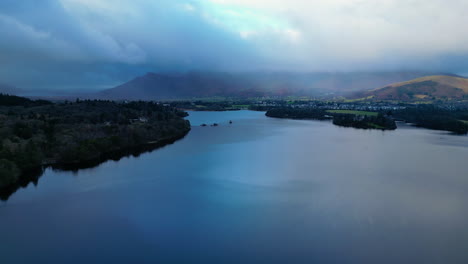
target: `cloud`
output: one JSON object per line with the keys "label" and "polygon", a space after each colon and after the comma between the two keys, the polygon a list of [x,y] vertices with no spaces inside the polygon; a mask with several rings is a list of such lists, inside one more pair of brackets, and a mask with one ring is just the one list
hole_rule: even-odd
{"label": "cloud", "polygon": [[[20,55],[25,52],[28,54],[34,52],[36,56],[43,58],[49,58],[53,60],[61,60],[73,62],[92,61],[109,61],[127,63],[140,63],[145,61],[145,53],[134,43],[130,42],[124,43],[120,43],[111,36],[103,32],[97,30],[91,25],[83,23],[78,19],[65,11],[56,1],[46,0],[40,2],[40,6],[33,4],[31,0],[27,0],[22,3],[28,2],[32,3],[15,9],[11,8],[9,13],[3,14],[0,11],[0,27],[6,36],[0,43],[4,52],[9,53],[12,59],[28,59]],[[8,0],[7,0],[3,5],[16,5]]]}
{"label": "cloud", "polygon": [[99,87],[116,84],[148,71],[224,70],[229,71],[272,70],[305,71],[345,71],[410,69],[467,72],[468,63],[464,58],[468,57],[468,18],[463,11],[468,10],[468,2],[463,0],[453,0],[449,3],[441,0],[274,0],[78,0],[1,0],[0,5],[0,64],[0,80],[24,86],[92,86]]}
{"label": "cloud", "polygon": [[452,54],[466,54],[468,50],[468,30],[465,26],[468,22],[468,17],[465,12],[468,8],[468,2],[461,0],[450,1],[436,0],[332,0],[323,1],[315,0],[290,0],[286,2],[278,0],[211,0],[211,2],[227,5],[260,10],[271,13],[273,17],[280,17],[288,22],[292,30],[302,37],[291,43],[290,48],[297,51],[287,55],[295,61],[310,67],[319,69],[325,65],[330,65],[334,68],[339,69],[339,65],[358,64],[364,64],[370,67],[379,66],[379,61],[388,57],[399,58],[403,67],[409,57],[414,60],[424,61],[428,57],[432,58]]}

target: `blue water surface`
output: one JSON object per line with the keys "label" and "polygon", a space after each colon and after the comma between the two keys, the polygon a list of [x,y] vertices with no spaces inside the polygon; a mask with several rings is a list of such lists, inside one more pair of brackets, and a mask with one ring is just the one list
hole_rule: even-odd
{"label": "blue water surface", "polygon": [[[468,263],[468,137],[451,135],[447,133],[415,128],[401,124],[397,131],[364,130],[336,127],[329,122],[274,119],[265,117],[263,112],[237,111],[233,112],[191,112],[189,118],[193,127],[187,137],[173,144],[149,153],[106,162],[95,168],[70,172],[47,169],[38,182],[18,191],[6,202],[0,203],[0,263],[208,263]],[[217,127],[200,127],[204,124],[219,123]]]}

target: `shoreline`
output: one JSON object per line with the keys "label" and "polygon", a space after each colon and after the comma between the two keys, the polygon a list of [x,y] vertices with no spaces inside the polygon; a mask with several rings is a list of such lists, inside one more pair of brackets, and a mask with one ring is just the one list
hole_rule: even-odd
{"label": "shoreline", "polygon": [[0,188],[0,201],[7,201],[11,195],[20,189],[28,186],[31,182],[37,185],[39,179],[43,174],[46,169],[51,168],[55,170],[70,171],[78,171],[80,170],[94,168],[110,160],[118,161],[123,158],[133,155],[134,156],[138,156],[145,153],[154,151],[174,143],[186,137],[191,130],[191,126],[189,129],[180,134],[174,136],[161,139],[134,146],[116,149],[106,152],[100,153],[99,157],[87,160],[70,163],[54,162],[45,163],[40,166],[33,168],[23,172],[15,183]]}

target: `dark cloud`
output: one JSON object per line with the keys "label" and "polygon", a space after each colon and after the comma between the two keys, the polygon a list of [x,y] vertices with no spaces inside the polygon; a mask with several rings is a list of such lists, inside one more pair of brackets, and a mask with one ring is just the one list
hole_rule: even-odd
{"label": "dark cloud", "polygon": [[71,12],[61,3],[55,0],[36,1],[32,0],[18,1],[0,1],[0,30],[3,36],[0,40],[0,58],[3,65],[0,71],[0,79],[21,86],[33,88],[53,88],[63,86],[97,86],[112,85],[148,71],[175,71],[197,69],[228,69],[250,64],[249,60],[260,60],[246,42],[212,25],[201,17],[174,4],[160,2],[158,8],[151,6],[149,10],[132,16],[128,22],[125,15],[115,14],[108,17],[102,16],[99,10],[78,10]]}

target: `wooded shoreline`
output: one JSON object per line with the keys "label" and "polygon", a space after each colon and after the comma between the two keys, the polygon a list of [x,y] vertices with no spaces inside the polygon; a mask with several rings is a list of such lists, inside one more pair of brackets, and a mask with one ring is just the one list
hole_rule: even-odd
{"label": "wooded shoreline", "polygon": [[108,159],[119,159],[123,156],[152,150],[173,142],[185,136],[191,129],[190,122],[184,118],[188,113],[153,102],[119,102],[92,100],[69,102],[53,103],[45,101],[34,101],[24,98],[14,96],[0,95],[0,127],[0,189],[10,189],[32,172],[36,174],[46,167],[51,167],[65,169],[74,169],[94,166]]}
{"label": "wooded shoreline", "polygon": [[0,199],[5,201],[20,188],[25,188],[31,183],[37,185],[39,180],[46,168],[51,168],[66,171],[77,171],[81,169],[87,169],[96,167],[109,160],[118,161],[123,158],[131,156],[138,156],[145,153],[154,151],[174,143],[179,140],[183,139],[189,132],[191,130],[187,130],[185,133],[160,140],[156,142],[151,142],[137,146],[129,147],[102,153],[99,158],[75,163],[62,163],[58,162],[45,164],[28,170],[22,173],[16,182],[7,186],[0,187]]}

